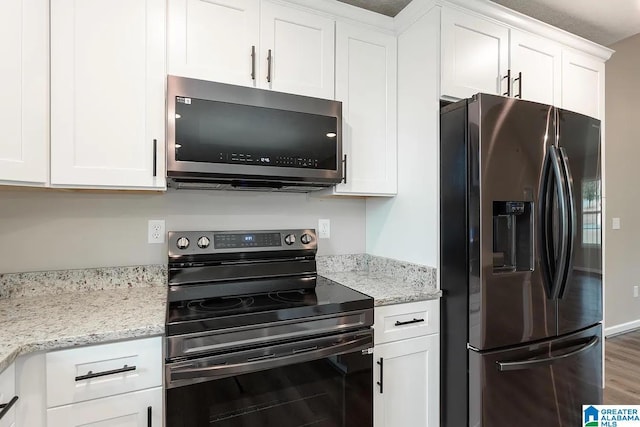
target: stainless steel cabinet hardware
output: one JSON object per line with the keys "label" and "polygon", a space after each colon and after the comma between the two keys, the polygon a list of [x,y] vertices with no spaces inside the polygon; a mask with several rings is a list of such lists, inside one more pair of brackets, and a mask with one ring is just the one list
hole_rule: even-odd
{"label": "stainless steel cabinet hardware", "polygon": [[342,182],[346,184],[347,182],[347,154],[344,154],[344,157],[342,162],[343,164],[343,177]]}
{"label": "stainless steel cabinet hardware", "polygon": [[148,427],[152,427],[152,406],[148,406],[147,411],[147,425]]}
{"label": "stainless steel cabinet hardware", "polygon": [[19,399],[18,396],[14,396],[8,403],[4,404],[0,404],[0,421],[6,414],[17,401]]}
{"label": "stainless steel cabinet hardware", "polygon": [[383,391],[383,358],[381,357],[379,361],[375,362],[379,365],[380,369],[380,381],[376,382],[376,383],[379,387],[379,391],[382,395]]}
{"label": "stainless steel cabinet hardware", "polygon": [[267,61],[267,82],[269,82],[270,83],[272,78],[271,74],[272,62],[272,53],[271,49],[268,50]]}
{"label": "stainless steel cabinet hardware", "polygon": [[153,142],[153,177],[156,177],[157,175],[157,139],[154,139]]}
{"label": "stainless steel cabinet hardware", "polygon": [[255,81],[256,77],[255,70],[256,72],[255,65],[255,60],[256,50],[255,45],[252,45],[251,50],[251,79]]}
{"label": "stainless steel cabinet hardware", "polygon": [[122,373],[136,370],[137,368],[135,365],[133,366],[124,365],[122,368],[94,373],[95,372],[89,371],[87,374],[75,377],[75,381],[80,381],[100,377],[105,376]]}
{"label": "stainless steel cabinet hardware", "polygon": [[500,80],[507,80],[507,92],[506,92],[501,95],[507,96],[511,96],[511,70],[509,69],[508,68],[507,75],[501,78],[503,79]]}
{"label": "stainless steel cabinet hardware", "polygon": [[522,72],[518,72],[518,77],[513,80],[514,84],[517,80],[518,82],[518,94],[515,94],[514,97],[522,99]]}
{"label": "stainless steel cabinet hardware", "polygon": [[395,322],[395,326],[399,326],[417,323],[423,322],[426,320],[424,319],[420,319],[414,318],[414,319],[407,321],[397,321]]}

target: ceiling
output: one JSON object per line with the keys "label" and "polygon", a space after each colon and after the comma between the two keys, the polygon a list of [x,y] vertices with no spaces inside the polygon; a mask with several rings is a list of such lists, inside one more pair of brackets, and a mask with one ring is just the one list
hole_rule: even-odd
{"label": "ceiling", "polygon": [[[640,0],[493,0],[497,3],[603,45],[607,46],[640,32]],[[411,0],[338,0],[343,2],[390,16],[394,16],[408,4]]]}

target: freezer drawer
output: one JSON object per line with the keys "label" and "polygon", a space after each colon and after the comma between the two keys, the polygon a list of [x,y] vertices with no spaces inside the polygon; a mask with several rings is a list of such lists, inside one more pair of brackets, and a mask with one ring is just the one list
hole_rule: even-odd
{"label": "freezer drawer", "polygon": [[581,425],[582,404],[602,404],[602,343],[601,324],[586,330],[556,339],[500,351],[484,352],[469,351],[469,427],[509,427],[570,426]]}

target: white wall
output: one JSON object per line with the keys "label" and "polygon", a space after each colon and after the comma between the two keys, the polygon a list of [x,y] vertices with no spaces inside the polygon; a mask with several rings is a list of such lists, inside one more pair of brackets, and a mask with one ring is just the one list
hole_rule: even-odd
{"label": "white wall", "polygon": [[[439,81],[439,48],[440,7],[434,7],[398,37],[398,161],[398,196],[390,199],[368,199],[366,204],[367,226],[367,253],[439,268]],[[401,13],[410,13],[411,4]]]}
{"label": "white wall", "polygon": [[[637,122],[640,117],[640,87],[637,82],[640,71],[640,33],[610,46],[616,52],[606,64],[606,156],[605,160],[606,180],[606,211],[605,266],[605,324],[607,332],[621,332],[627,329],[640,327],[640,298],[633,298],[633,285],[640,286],[640,222],[638,216],[640,205],[637,186],[640,181],[640,169],[637,164],[640,157],[640,129]],[[611,227],[611,219],[615,217],[621,218],[621,229],[615,231]]]}
{"label": "white wall", "polygon": [[336,254],[361,253],[365,251],[365,201],[360,199],[314,199],[302,194],[195,191],[170,191],[164,194],[96,193],[29,190],[2,190],[0,194],[0,273],[113,266],[156,264],[166,263],[166,245],[151,245],[147,243],[147,219],[165,219],[167,230],[203,230],[293,228],[317,228],[318,218],[329,218],[331,222],[331,239],[319,240],[319,254]]}

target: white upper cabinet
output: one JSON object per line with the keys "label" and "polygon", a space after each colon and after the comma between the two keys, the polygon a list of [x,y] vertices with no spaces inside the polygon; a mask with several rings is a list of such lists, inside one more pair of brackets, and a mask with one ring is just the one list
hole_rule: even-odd
{"label": "white upper cabinet", "polygon": [[604,119],[605,66],[604,62],[589,55],[576,53],[565,49],[562,54],[562,108],[584,114],[599,119]]}
{"label": "white upper cabinet", "polygon": [[258,78],[258,87],[265,87],[278,91],[328,99],[334,99],[334,20],[309,12],[264,1],[262,5],[261,22],[260,74]]}
{"label": "white upper cabinet", "polygon": [[0,80],[3,84],[2,97],[0,104],[0,126],[2,133],[0,140],[0,182],[11,184],[29,183],[37,185],[46,183],[48,175],[48,154],[49,132],[48,125],[49,83],[49,13],[48,0],[1,0],[0,5],[0,26],[3,32],[0,44]]}
{"label": "white upper cabinet", "polygon": [[164,0],[51,0],[51,185],[106,187],[165,188],[164,134],[165,102],[165,23],[166,13]]}
{"label": "white upper cabinet", "polygon": [[551,105],[559,105],[561,97],[561,57],[562,50],[561,46],[553,42],[512,28],[510,43],[510,66],[512,82],[511,95],[517,97],[528,100]]}
{"label": "white upper cabinet", "polygon": [[249,86],[256,85],[259,45],[260,0],[168,0],[168,74],[233,84]]}
{"label": "white upper cabinet", "polygon": [[343,149],[346,156],[346,183],[339,184],[333,189],[334,194],[365,195],[395,195],[397,191],[397,141],[396,136],[397,120],[396,116],[397,106],[397,44],[394,36],[349,24],[338,22],[336,34],[336,99],[343,102]]}
{"label": "white upper cabinet", "polygon": [[329,99],[334,99],[334,20],[294,6],[286,6],[259,0],[168,0],[168,74],[253,87]]}
{"label": "white upper cabinet", "polygon": [[509,29],[485,19],[445,7],[442,11],[441,56],[442,63],[441,74],[441,96],[456,98],[467,98],[479,92],[494,94],[503,94],[506,90],[506,80],[502,81],[508,70],[509,40]]}

